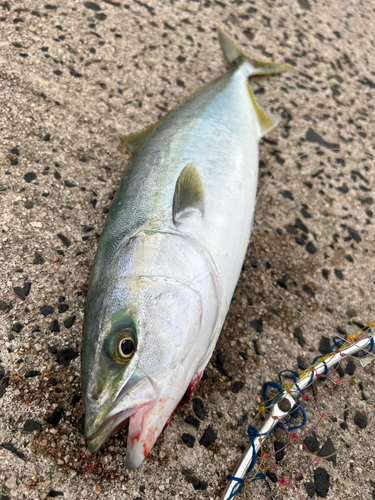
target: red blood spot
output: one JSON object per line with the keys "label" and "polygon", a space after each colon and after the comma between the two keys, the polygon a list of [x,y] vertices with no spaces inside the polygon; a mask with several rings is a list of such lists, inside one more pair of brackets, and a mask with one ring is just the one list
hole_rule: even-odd
{"label": "red blood spot", "polygon": [[140,430],[136,435],[131,438],[131,443],[133,449],[134,443],[134,442],[139,440],[140,436]]}
{"label": "red blood spot", "polygon": [[199,372],[197,372],[191,381],[184,395],[169,418],[163,430],[167,427],[173,418],[174,416],[181,407],[188,402],[192,395],[195,389],[199,383],[201,378],[203,374],[203,371]]}

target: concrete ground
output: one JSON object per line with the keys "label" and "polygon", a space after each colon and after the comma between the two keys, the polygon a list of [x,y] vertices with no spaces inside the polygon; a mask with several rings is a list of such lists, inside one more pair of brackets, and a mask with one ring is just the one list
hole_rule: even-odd
{"label": "concrete ground", "polygon": [[[375,106],[374,4],[358,0],[326,2],[322,0],[233,0],[177,1],[99,0],[92,2],[68,0],[0,0],[0,197],[1,201],[0,282],[0,499],[42,499],[59,496],[68,500],[94,497],[112,499],[219,499],[229,475],[247,443],[246,425],[254,422],[263,382],[276,379],[281,369],[300,369],[326,348],[333,336],[351,334],[374,318],[374,204]],[[88,454],[82,432],[79,353],[84,301],[97,242],[129,156],[119,148],[119,135],[145,129],[196,89],[227,71],[216,33],[223,25],[247,52],[257,58],[290,62],[290,71],[277,77],[253,79],[251,86],[262,106],[282,116],[281,124],[261,141],[259,194],[252,238],[241,276],[217,349],[195,394],[205,405],[197,424],[192,401],[179,411],[139,471],[130,473],[124,467],[126,429],[116,435],[95,455]],[[330,477],[327,499],[375,499],[374,383],[375,363],[362,367],[358,360],[342,363],[341,387],[319,400],[319,409],[328,415],[315,432],[317,446],[337,450],[336,459],[324,459],[292,484],[297,493],[284,486],[273,498],[294,499],[326,494],[316,469],[321,467]],[[301,445],[292,445],[275,467],[276,476],[287,479],[304,470],[309,460]],[[251,499],[262,499],[276,487],[271,479],[248,488]],[[198,443],[209,424],[217,435],[215,442],[206,447]],[[313,404],[307,406],[308,426],[312,427],[319,416]],[[286,434],[278,431],[268,443],[286,442]],[[191,449],[181,438],[187,434],[196,439]],[[327,381],[315,387],[319,393],[328,389]]]}

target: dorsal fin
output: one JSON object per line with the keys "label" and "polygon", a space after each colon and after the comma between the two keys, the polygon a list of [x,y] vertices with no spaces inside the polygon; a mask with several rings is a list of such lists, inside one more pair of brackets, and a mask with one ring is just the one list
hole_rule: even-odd
{"label": "dorsal fin", "polygon": [[134,134],[120,136],[120,140],[132,154],[137,154],[143,144],[156,127],[174,110],[170,110],[172,111],[167,112],[164,116],[155,123],[142,132]]}
{"label": "dorsal fin", "polygon": [[177,180],[173,200],[173,220],[176,224],[177,216],[190,209],[196,210],[203,214],[203,204],[205,192],[200,176],[194,164],[190,163],[185,166]]}
{"label": "dorsal fin", "polygon": [[262,137],[276,126],[281,120],[280,116],[271,114],[271,113],[265,111],[260,107],[256,101],[251,89],[247,82],[247,86],[249,93],[257,118],[259,129],[260,137]]}

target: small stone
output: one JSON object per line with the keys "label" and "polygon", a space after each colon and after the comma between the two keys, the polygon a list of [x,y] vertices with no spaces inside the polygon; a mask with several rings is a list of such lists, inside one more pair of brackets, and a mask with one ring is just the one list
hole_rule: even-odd
{"label": "small stone", "polygon": [[69,305],[64,303],[59,303],[58,305],[58,309],[59,313],[61,313],[65,312],[69,309]]}
{"label": "small stone", "polygon": [[319,343],[319,350],[323,355],[327,354],[331,346],[330,343],[330,339],[326,337],[322,336]]}
{"label": "small stone", "polygon": [[15,293],[20,299],[24,301],[25,299],[25,297],[23,289],[20,287],[14,287],[13,289]]}
{"label": "small stone", "polygon": [[329,437],[320,450],[319,449],[318,455],[323,458],[326,458],[326,460],[331,461],[335,466],[336,464],[337,456],[337,452],[331,439]]}
{"label": "small stone", "polygon": [[300,370],[306,370],[309,366],[305,359],[301,356],[297,356],[297,365]]}
{"label": "small stone", "polygon": [[354,362],[350,359],[347,364],[345,369],[345,373],[351,376],[353,375],[356,369],[356,366]]}
{"label": "small stone", "polygon": [[270,482],[277,483],[278,477],[277,479],[277,475],[273,472],[269,470],[268,469],[266,473],[267,477],[272,481]]}
{"label": "small stone", "polygon": [[[274,449],[276,453],[275,458],[276,456],[276,461],[281,461],[284,457],[286,452],[284,446],[285,448],[285,443],[277,441],[275,441],[274,444]],[[279,451],[280,450],[282,451]]]}
{"label": "small stone", "polygon": [[315,453],[319,450],[320,444],[320,443],[317,439],[317,438],[312,435],[310,435],[305,438],[303,442],[304,444],[311,453]]}
{"label": "small stone", "polygon": [[101,7],[97,4],[93,2],[90,1],[86,1],[84,4],[85,7],[96,12],[100,11],[101,9]]}
{"label": "small stone", "polygon": [[238,393],[241,389],[243,385],[242,381],[235,381],[233,385],[232,392],[234,393]]}
{"label": "small stone", "polygon": [[183,433],[185,434],[182,434],[181,438],[185,445],[186,444],[188,448],[193,448],[195,442],[195,438],[189,434],[187,433]]}
{"label": "small stone", "polygon": [[101,493],[101,489],[99,485],[94,485],[93,490],[95,494],[99,494]]}
{"label": "small stone", "polygon": [[29,172],[24,175],[24,178],[27,183],[31,183],[33,180],[37,179],[37,175],[36,174],[32,172]]}
{"label": "small stone", "polygon": [[68,247],[71,245],[71,241],[65,236],[61,233],[58,233],[57,236],[67,248]]}
{"label": "small stone", "polygon": [[260,318],[252,320],[250,323],[250,326],[258,333],[262,333],[263,329],[263,320],[261,316]]}
{"label": "small stone", "polygon": [[74,324],[76,318],[75,314],[74,316],[72,316],[64,321],[64,326],[67,328],[71,328]]}
{"label": "small stone", "polygon": [[367,416],[362,413],[358,411],[357,410],[354,416],[354,422],[359,428],[363,429],[367,427],[368,421]]}
{"label": "small stone", "polygon": [[185,479],[187,482],[192,484],[195,490],[198,490],[203,491],[207,488],[208,484],[207,482],[203,481],[202,481],[194,476],[190,475],[187,475],[186,474]]}
{"label": "small stone", "polygon": [[4,311],[4,312],[8,310],[9,306],[9,305],[6,301],[2,300],[0,300],[0,311]]}
{"label": "small stone", "polygon": [[16,449],[13,444],[9,443],[2,443],[0,446],[1,447],[9,451],[14,454],[19,458],[23,459],[25,458],[24,454]]}
{"label": "small stone", "polygon": [[21,325],[23,324],[16,322],[18,323],[13,324],[12,328],[12,332],[13,331],[17,333],[20,333],[22,330],[24,326],[25,325]]}
{"label": "small stone", "polygon": [[199,442],[199,444],[204,446],[206,447],[215,442],[217,438],[217,436],[211,425],[209,425],[202,436]]}
{"label": "small stone", "polygon": [[311,241],[307,243],[306,247],[305,247],[307,252],[313,255],[314,254],[315,254],[317,250],[316,249],[315,245],[314,245]]}
{"label": "small stone", "polygon": [[51,323],[49,328],[52,333],[56,332],[60,332],[60,327],[59,323],[57,319],[54,319]]}
{"label": "small stone", "polygon": [[78,357],[78,352],[70,348],[64,348],[66,349],[58,350],[57,353],[57,357],[59,364],[60,364],[65,367],[69,366],[72,360]]}
{"label": "small stone", "polygon": [[42,306],[40,309],[41,314],[45,317],[53,313],[54,312],[54,308],[52,306],[46,305],[47,306]]}
{"label": "small stone", "polygon": [[28,350],[29,349],[31,348],[31,343],[28,342],[24,344],[24,348]]}
{"label": "small stone", "polygon": [[326,472],[324,468],[320,467],[318,467],[314,472],[314,480],[316,488],[317,495],[322,498],[326,498],[327,496],[330,485],[330,477],[328,473]]}
{"label": "small stone", "polygon": [[15,475],[13,475],[9,477],[8,480],[6,480],[4,484],[7,489],[13,490],[17,489],[17,476]]}
{"label": "small stone", "polygon": [[46,419],[47,423],[48,423],[54,427],[56,427],[58,424],[62,416],[63,412],[63,408],[58,406],[50,417]]}
{"label": "small stone", "polygon": [[32,283],[30,282],[25,282],[23,287],[23,291],[26,298],[29,295],[31,288]]}
{"label": "small stone", "polygon": [[41,374],[42,373],[38,370],[28,370],[25,374],[25,378],[31,378],[36,376],[40,376]]}
{"label": "small stone", "polygon": [[34,347],[37,352],[39,352],[43,350],[43,346],[39,344],[35,344]]}
{"label": "small stone", "polygon": [[23,432],[32,433],[30,432],[37,431],[42,431],[43,428],[41,424],[35,420],[29,419],[25,422],[23,429]]}
{"label": "small stone", "polygon": [[306,345],[306,342],[303,336],[302,329],[299,327],[295,327],[293,331],[293,337],[297,339],[300,346],[303,347]]}
{"label": "small stone", "polygon": [[316,491],[316,487],[315,483],[311,482],[308,482],[304,484],[306,491],[309,497],[311,498],[315,495]]}
{"label": "small stone", "polygon": [[348,424],[346,422],[342,422],[341,421],[340,426],[343,430],[346,430],[348,428]]}
{"label": "small stone", "polygon": [[197,429],[199,429],[200,423],[200,421],[196,418],[193,416],[188,416],[185,420],[186,423],[190,425],[191,425]]}
{"label": "small stone", "polygon": [[33,264],[36,265],[41,265],[45,263],[45,259],[43,257],[39,252],[35,252],[34,257]]}
{"label": "small stone", "polygon": [[63,492],[59,491],[58,491],[51,489],[48,494],[48,497],[54,497],[63,496],[64,494]]}
{"label": "small stone", "polygon": [[196,397],[192,399],[193,406],[193,410],[195,414],[200,420],[204,420],[206,417],[206,413],[204,407],[204,403],[200,398]]}

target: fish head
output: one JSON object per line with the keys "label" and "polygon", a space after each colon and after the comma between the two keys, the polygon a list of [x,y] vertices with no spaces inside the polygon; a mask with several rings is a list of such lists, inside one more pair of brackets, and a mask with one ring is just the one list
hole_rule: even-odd
{"label": "fish head", "polygon": [[[175,236],[155,235],[142,235],[119,251],[112,268],[110,279],[103,280],[102,285],[89,291],[85,314],[82,354],[82,390],[85,409],[85,431],[89,450],[95,452],[111,434],[121,427],[126,419],[130,418],[126,462],[128,469],[135,469],[139,467],[157,439],[197,373],[201,373],[211,354],[212,334],[216,324],[218,303],[214,280],[205,260],[199,252],[195,250],[195,267],[183,276],[183,263],[188,270],[186,259],[191,260],[194,254],[185,247],[190,245]],[[179,248],[184,251],[179,254],[175,251]]]}

